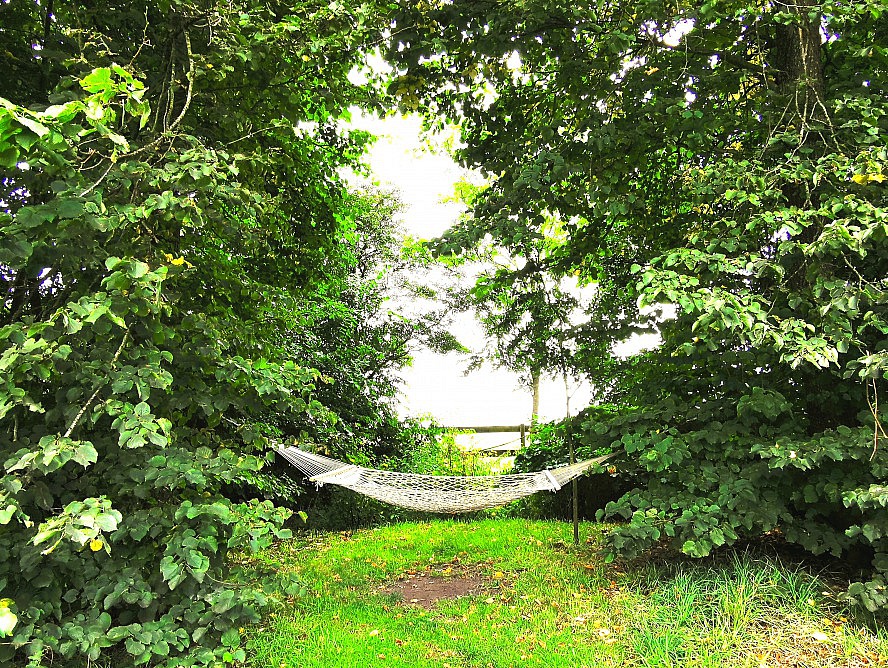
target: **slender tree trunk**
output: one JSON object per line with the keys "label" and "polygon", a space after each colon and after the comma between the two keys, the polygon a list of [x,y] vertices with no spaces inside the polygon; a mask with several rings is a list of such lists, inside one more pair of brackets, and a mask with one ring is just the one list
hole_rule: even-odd
{"label": "slender tree trunk", "polygon": [[532,369],[532,389],[533,393],[532,398],[532,407],[531,424],[533,425],[537,421],[539,413],[540,389],[540,380],[541,374],[539,369]]}

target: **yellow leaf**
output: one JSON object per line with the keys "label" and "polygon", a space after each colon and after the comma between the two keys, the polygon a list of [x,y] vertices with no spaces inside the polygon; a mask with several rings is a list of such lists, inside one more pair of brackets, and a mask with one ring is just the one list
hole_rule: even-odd
{"label": "yellow leaf", "polygon": [[852,176],[852,180],[857,183],[863,185],[869,182],[873,181],[881,183],[886,180],[886,176],[881,173],[875,173],[871,174],[856,174]]}
{"label": "yellow leaf", "polygon": [[98,539],[92,539],[89,544],[90,549],[94,552],[100,551],[104,545],[102,541]]}
{"label": "yellow leaf", "polygon": [[374,636],[378,636],[380,632],[378,629],[375,629],[369,632],[369,636],[374,637]]}
{"label": "yellow leaf", "polygon": [[502,571],[498,571],[493,574],[493,578],[496,579],[501,579],[504,577],[504,573]]}
{"label": "yellow leaf", "polygon": [[179,257],[171,260],[170,263],[175,266],[179,266],[184,265],[185,261],[183,257]]}
{"label": "yellow leaf", "polygon": [[494,599],[493,597],[489,597],[483,601],[487,604],[491,604],[494,603]]}

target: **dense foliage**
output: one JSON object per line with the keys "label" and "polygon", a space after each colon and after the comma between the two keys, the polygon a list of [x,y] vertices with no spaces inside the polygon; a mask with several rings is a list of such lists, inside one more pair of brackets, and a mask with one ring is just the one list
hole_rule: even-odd
{"label": "dense foliage", "polygon": [[[570,463],[571,459],[570,452],[572,443],[576,461],[613,453],[612,440],[607,434],[598,434],[597,425],[619,413],[619,407],[605,404],[589,406],[571,418],[537,425],[530,435],[527,445],[518,452],[513,467],[515,472],[534,472]],[[591,520],[610,502],[617,500],[641,481],[624,465],[618,468],[607,462],[603,471],[599,469],[576,479],[579,518]],[[572,485],[552,494],[541,494],[533,495],[521,501],[520,513],[534,517],[557,517],[568,521],[572,516]]]}
{"label": "dense foliage", "polygon": [[257,617],[268,593],[240,582],[228,556],[232,550],[256,550],[283,535],[290,511],[254,497],[270,483],[257,474],[270,455],[268,435],[344,436],[380,455],[404,445],[388,400],[395,391],[391,371],[405,360],[405,344],[418,330],[380,309],[392,247],[392,197],[378,192],[350,193],[341,174],[358,163],[368,137],[341,124],[351,106],[378,107],[374,84],[358,86],[348,77],[380,37],[373,3],[196,2],[191,0],[98,3],[15,0],[0,5],[0,295],[0,665],[219,665],[244,659],[238,628]]}
{"label": "dense foliage", "polygon": [[[814,552],[848,556],[865,574],[849,594],[871,610],[888,607],[888,504],[884,373],[888,365],[888,14],[884,0],[750,4],[741,0],[712,0],[702,4],[459,0],[403,3],[150,0],[100,3],[11,0],[0,5],[0,445],[0,664],[213,665],[242,661],[239,627],[256,618],[269,593],[241,582],[229,552],[258,549],[282,535],[289,512],[255,496],[288,494],[262,473],[271,436],[286,434],[321,442],[328,451],[369,458],[400,456],[409,441],[391,409],[395,368],[407,360],[407,341],[418,338],[445,350],[458,344],[439,330],[437,315],[414,321],[385,313],[389,277],[423,253],[399,254],[390,225],[396,204],[386,192],[349,190],[342,174],[358,165],[368,137],[343,125],[350,107],[382,108],[378,87],[354,75],[368,51],[385,42],[398,69],[389,89],[402,106],[463,127],[462,159],[491,177],[462,225],[434,247],[442,255],[498,254],[514,263],[485,274],[471,295],[497,340],[499,362],[535,374],[547,368],[586,376],[619,411],[590,410],[571,424],[582,448],[620,447],[645,479],[606,511],[629,521],[610,536],[611,549],[632,556],[660,542],[697,557],[738,538],[774,531]],[[648,326],[659,329],[662,347],[619,363],[612,345]],[[581,327],[571,312],[578,301],[559,290],[566,276],[587,286],[588,307]]]}
{"label": "dense foliage", "polygon": [[[888,363],[888,13],[884,0],[753,4],[742,0],[686,2],[457,2],[403,3],[391,56],[404,69],[391,88],[405,107],[428,107],[431,119],[456,119],[463,127],[462,160],[488,173],[491,186],[478,196],[471,216],[437,245],[440,253],[469,253],[491,241],[527,264],[496,276],[499,284],[527,284],[526,271],[546,273],[554,280],[578,272],[593,296],[584,328],[570,333],[574,366],[602,389],[602,397],[628,407],[594,427],[647,471],[647,481],[608,507],[606,515],[630,520],[610,537],[611,549],[632,556],[660,542],[697,557],[736,539],[775,530],[812,552],[845,555],[865,573],[849,594],[872,611],[888,605],[888,504],[884,374]],[[614,367],[606,353],[633,328],[646,324],[660,329],[662,347]]]}

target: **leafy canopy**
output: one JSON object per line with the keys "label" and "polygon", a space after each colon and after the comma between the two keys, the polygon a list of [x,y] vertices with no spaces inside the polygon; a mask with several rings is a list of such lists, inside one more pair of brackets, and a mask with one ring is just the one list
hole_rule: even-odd
{"label": "leafy canopy", "polygon": [[[630,556],[661,542],[691,555],[705,555],[718,546],[775,529],[812,552],[844,555],[861,567],[864,578],[850,589],[851,597],[872,610],[885,606],[888,566],[884,375],[888,358],[888,152],[884,136],[888,129],[888,13],[882,0],[756,4],[738,0],[693,3],[539,2],[402,3],[390,56],[404,72],[390,89],[405,107],[423,106],[430,116],[462,123],[461,160],[488,173],[491,181],[464,222],[438,244],[444,253],[468,253],[491,237],[512,255],[528,257],[526,238],[545,239],[548,219],[564,220],[561,247],[535,269],[553,279],[578,271],[596,290],[575,365],[604,390],[601,397],[624,405],[620,415],[587,424],[647,476],[645,482],[606,510],[629,521],[610,536],[611,549]],[[663,338],[660,349],[614,365],[610,352],[634,327],[656,326]],[[651,324],[639,307],[673,305],[676,316]],[[504,291],[527,280],[515,272],[498,277]]]}
{"label": "leafy canopy", "polygon": [[282,526],[292,511],[255,498],[271,435],[306,433],[322,439],[347,431],[381,451],[402,446],[397,424],[385,402],[394,391],[390,370],[405,360],[405,344],[416,332],[376,313],[384,288],[373,272],[386,270],[373,254],[387,247],[392,202],[381,194],[349,192],[340,173],[357,166],[369,136],[345,129],[349,107],[380,108],[376,85],[355,86],[348,76],[381,37],[384,5],[364,3],[193,2],[189,0],[96,3],[19,0],[0,6],[0,45],[5,73],[0,84],[0,612],[0,665],[38,665],[61,661],[68,665],[222,665],[244,660],[239,628],[257,618],[272,589],[242,583],[231,551],[255,551],[289,532]]}

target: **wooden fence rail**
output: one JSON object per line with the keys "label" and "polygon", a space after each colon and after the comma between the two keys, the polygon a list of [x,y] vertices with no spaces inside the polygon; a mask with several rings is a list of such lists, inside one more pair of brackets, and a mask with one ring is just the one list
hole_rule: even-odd
{"label": "wooden fence rail", "polygon": [[527,425],[517,425],[515,426],[445,426],[444,429],[449,430],[455,430],[466,431],[471,430],[477,433],[489,433],[512,432],[516,433],[528,430]]}
{"label": "wooden fence rail", "polygon": [[484,433],[520,433],[521,448],[525,448],[527,434],[529,430],[528,425],[522,424],[521,425],[503,426],[446,426],[443,428],[447,430],[464,431],[472,431],[479,434]]}

